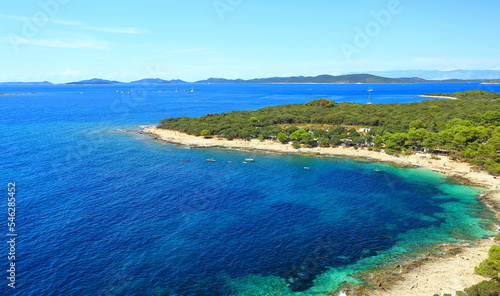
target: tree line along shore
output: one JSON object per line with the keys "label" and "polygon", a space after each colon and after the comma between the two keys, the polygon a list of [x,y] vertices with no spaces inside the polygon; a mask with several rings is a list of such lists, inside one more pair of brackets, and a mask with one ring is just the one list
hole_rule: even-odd
{"label": "tree line along shore", "polygon": [[398,155],[412,154],[416,151],[421,151],[450,156],[462,160],[496,175],[500,174],[500,93],[485,91],[467,91],[458,93],[435,93],[428,96],[453,97],[457,100],[430,100],[414,103],[400,103],[380,104],[338,103],[323,98],[313,100],[304,104],[290,104],[263,108],[255,111],[238,111],[216,114],[210,114],[196,118],[188,117],[167,118],[160,121],[158,128],[174,130],[196,136],[217,137],[228,140],[239,139],[270,139],[284,143],[292,143],[293,148],[310,147],[325,147],[350,146],[355,148],[364,147],[369,150],[382,150],[389,154]]}

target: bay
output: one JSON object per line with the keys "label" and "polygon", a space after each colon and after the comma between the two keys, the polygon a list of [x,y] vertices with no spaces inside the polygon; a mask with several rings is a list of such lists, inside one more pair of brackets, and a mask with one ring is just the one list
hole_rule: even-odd
{"label": "bay", "polygon": [[[143,125],[151,125],[166,117],[193,116],[237,110],[251,110],[272,105],[300,103],[323,97],[337,101],[367,103],[369,87],[373,89],[370,95],[372,103],[413,102],[424,100],[416,95],[435,92],[450,92],[479,89],[500,91],[499,85],[439,84],[374,85],[109,85],[0,86],[0,93],[39,92],[34,95],[0,96],[0,123],[2,132],[0,174],[3,183],[16,182],[18,287],[11,292],[5,282],[0,289],[13,295],[305,295],[320,291],[333,290],[344,281],[358,282],[349,274],[371,268],[438,243],[477,239],[489,235],[494,215],[476,199],[481,189],[460,185],[439,174],[419,169],[403,169],[385,165],[341,159],[213,149],[191,149],[158,143],[136,132]],[[306,268],[308,276],[316,280],[303,280],[305,291],[293,293],[285,279],[297,279],[299,268]],[[244,165],[240,163],[246,158],[255,158],[255,162]],[[206,162],[207,157],[218,159],[217,163]],[[3,220],[7,223],[7,211],[4,206]]]}

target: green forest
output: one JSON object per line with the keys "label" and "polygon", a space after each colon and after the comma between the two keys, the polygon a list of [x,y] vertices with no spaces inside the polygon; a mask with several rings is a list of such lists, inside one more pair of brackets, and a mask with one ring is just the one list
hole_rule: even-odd
{"label": "green forest", "polygon": [[255,111],[238,111],[216,114],[210,114],[195,118],[186,117],[170,118],[160,121],[159,128],[176,130],[193,135],[231,139],[271,139],[285,143],[291,142],[295,148],[320,146],[325,147],[343,145],[380,150],[390,154],[406,154],[418,151],[445,154],[467,161],[479,167],[483,167],[493,174],[500,174],[500,93],[485,91],[467,91],[460,93],[435,93],[429,95],[455,97],[457,100],[440,100],[436,99],[413,103],[365,104],[343,102],[339,103],[323,98],[313,100],[304,104],[290,104],[263,108]]}

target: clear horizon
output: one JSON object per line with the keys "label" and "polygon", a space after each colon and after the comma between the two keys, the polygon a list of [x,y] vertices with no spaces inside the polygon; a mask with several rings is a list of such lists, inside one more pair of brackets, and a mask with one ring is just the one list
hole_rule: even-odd
{"label": "clear horizon", "polygon": [[497,13],[500,3],[488,0],[471,3],[445,0],[441,2],[402,0],[351,1],[347,3],[334,3],[324,0],[318,0],[314,4],[295,1],[273,2],[234,0],[150,1],[146,4],[111,1],[31,0],[20,3],[4,3],[0,19],[1,32],[0,45],[4,57],[0,74],[0,81],[46,81],[61,83],[96,78],[128,82],[145,78],[177,79],[195,81],[216,77],[231,79],[247,79],[272,77],[332,75],[411,69],[432,70],[469,70],[473,69],[500,70],[499,39],[491,37],[500,27]]}
{"label": "clear horizon", "polygon": [[[218,79],[237,80],[238,78],[233,79],[229,79],[224,77],[209,77],[202,79],[194,81],[190,81],[174,78],[168,79],[164,79],[160,77],[146,77],[138,79],[127,81],[119,81],[115,79],[105,79],[98,77],[94,77],[71,81],[54,82],[46,80],[40,81],[0,81],[0,84],[19,83],[40,83],[49,82],[55,84],[66,84],[90,80],[98,80],[115,81],[119,83],[125,83],[123,84],[131,83],[135,81],[150,79],[159,79],[167,81],[171,81],[180,80],[186,83],[198,83],[199,81],[203,81],[211,79]],[[307,76],[301,75],[285,77],[255,77],[243,80],[282,78],[303,77],[313,77],[325,75],[336,76],[361,75],[367,74],[376,76],[380,77],[391,78],[409,78],[413,77],[418,78],[423,78],[418,76],[388,76],[366,73],[344,73],[337,75],[323,74]],[[455,79],[464,81],[471,80],[500,80],[496,78],[454,78],[444,77],[442,78],[437,78],[425,79],[431,81],[442,81]],[[390,72],[403,72],[408,71],[417,72],[422,70],[402,70],[400,71],[387,71]],[[476,72],[474,71],[481,72],[489,70],[471,70],[469,71]],[[500,77],[500,71],[495,70],[495,75],[498,71],[498,76],[494,77]],[[428,72],[434,72],[433,70]],[[454,70],[449,72],[455,72]],[[440,73],[446,73],[445,71]],[[452,76],[457,76],[455,75],[449,75]]]}

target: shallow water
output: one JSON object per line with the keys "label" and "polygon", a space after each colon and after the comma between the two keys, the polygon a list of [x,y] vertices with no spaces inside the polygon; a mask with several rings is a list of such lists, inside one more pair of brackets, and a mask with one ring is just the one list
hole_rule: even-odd
{"label": "shallow water", "polygon": [[[17,182],[17,289],[9,292],[5,278],[0,290],[16,295],[308,295],[315,292],[333,290],[344,280],[356,282],[350,275],[436,243],[476,239],[490,234],[488,228],[494,217],[486,207],[477,201],[480,189],[460,185],[439,174],[421,169],[405,169],[379,164],[341,159],[215,149],[192,149],[162,144],[129,129],[145,124],[154,124],[161,118],[186,115],[193,116],[225,111],[251,109],[277,104],[305,102],[318,97],[338,98],[362,102],[366,100],[366,86],[206,85],[194,86],[196,93],[174,92],[184,86],[167,85],[163,86],[61,86],[39,87],[1,86],[0,92],[40,91],[39,95],[2,96],[0,100],[2,133],[0,174],[4,183]],[[372,100],[413,101],[422,99],[410,95],[441,91],[463,90],[472,85],[434,85],[374,86]],[[306,292],[292,292],[285,279],[295,283],[292,288]],[[243,165],[244,158],[255,158],[255,162]],[[206,162],[207,157],[218,159],[216,163]],[[3,220],[7,221],[6,206]]]}

